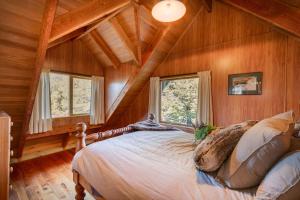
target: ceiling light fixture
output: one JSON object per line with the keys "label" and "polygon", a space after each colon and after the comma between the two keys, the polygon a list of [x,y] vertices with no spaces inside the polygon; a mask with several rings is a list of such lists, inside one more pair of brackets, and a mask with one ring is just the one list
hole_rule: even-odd
{"label": "ceiling light fixture", "polygon": [[184,16],[186,12],[186,8],[184,4],[181,1],[177,0],[164,0],[160,1],[153,7],[152,12],[152,16],[157,20],[161,22],[171,22],[176,21],[183,17]]}

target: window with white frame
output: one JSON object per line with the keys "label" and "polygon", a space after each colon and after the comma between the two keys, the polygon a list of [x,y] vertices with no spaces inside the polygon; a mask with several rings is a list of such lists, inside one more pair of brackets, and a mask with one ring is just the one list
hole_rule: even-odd
{"label": "window with white frame", "polygon": [[91,91],[91,77],[80,76],[62,73],[50,72],[50,83],[51,105],[51,112],[52,118],[56,118],[72,116],[77,115],[88,115],[90,111]]}
{"label": "window with white frame", "polygon": [[196,120],[197,111],[198,93],[198,86],[199,78],[196,76],[192,76],[188,77],[183,77],[169,78],[161,79],[160,84],[161,82],[160,97],[160,122],[180,125],[191,126]]}

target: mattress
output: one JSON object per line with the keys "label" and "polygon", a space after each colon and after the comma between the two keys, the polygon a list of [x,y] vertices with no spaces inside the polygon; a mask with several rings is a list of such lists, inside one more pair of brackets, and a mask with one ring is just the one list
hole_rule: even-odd
{"label": "mattress", "polygon": [[73,169],[80,173],[93,187],[99,193],[106,199],[111,200],[131,199],[146,200],[150,199],[165,200],[215,200],[219,199],[232,200],[249,200],[254,199],[256,188],[240,191],[225,188],[211,176],[196,169],[193,161],[194,139],[193,135],[180,131],[139,131],[92,144],[78,152],[74,157],[72,164]]}

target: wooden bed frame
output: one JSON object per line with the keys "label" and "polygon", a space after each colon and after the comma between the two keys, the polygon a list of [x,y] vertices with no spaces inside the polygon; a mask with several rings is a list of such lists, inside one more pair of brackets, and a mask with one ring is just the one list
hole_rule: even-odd
{"label": "wooden bed frame", "polygon": [[[92,141],[88,143],[91,143],[103,140],[114,137],[122,135],[126,132],[131,132],[133,128],[127,127],[125,127],[117,129],[109,130],[104,132],[100,132],[94,133],[87,135],[86,133],[87,125],[82,122],[77,124],[77,135],[76,133],[77,140],[76,149],[76,153],[82,149],[86,147],[86,141]],[[89,192],[96,200],[105,200],[94,188],[93,186],[89,184],[87,180],[81,175],[77,171],[73,170],[73,180],[75,184],[76,195],[75,198],[77,200],[84,200],[85,194],[85,190]]]}

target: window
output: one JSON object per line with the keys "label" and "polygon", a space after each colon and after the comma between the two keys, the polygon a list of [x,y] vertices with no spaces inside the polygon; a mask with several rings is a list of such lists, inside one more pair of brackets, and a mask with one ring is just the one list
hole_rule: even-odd
{"label": "window", "polygon": [[89,114],[90,110],[91,90],[91,79],[87,77],[71,75],[69,74],[58,73],[50,72],[50,82],[51,104],[51,113],[53,118],[64,117],[75,115],[84,115]]}
{"label": "window", "polygon": [[175,124],[182,125],[192,126],[192,123],[195,123],[196,119],[197,108],[198,96],[198,81],[199,81],[198,77],[182,77],[184,78],[169,79],[165,79],[161,80],[160,106],[160,121],[162,122]]}

